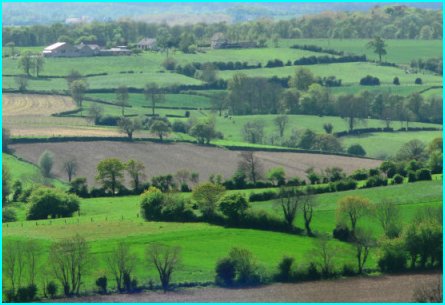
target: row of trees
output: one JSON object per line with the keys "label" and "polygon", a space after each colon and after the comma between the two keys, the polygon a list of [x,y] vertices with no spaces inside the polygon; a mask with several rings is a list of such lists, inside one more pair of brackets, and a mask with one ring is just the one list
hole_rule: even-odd
{"label": "row of trees", "polygon": [[57,41],[66,41],[74,43],[95,43],[108,46],[136,43],[141,37],[156,37],[159,48],[164,49],[173,48],[189,51],[191,46],[196,46],[209,43],[210,38],[216,33],[221,32],[225,34],[227,38],[233,41],[264,41],[268,39],[287,38],[370,38],[377,36],[388,39],[442,39],[442,18],[441,11],[409,8],[405,6],[391,6],[387,7],[376,7],[366,12],[328,12],[308,17],[304,17],[275,21],[268,19],[261,19],[253,21],[233,24],[221,23],[170,26],[163,24],[150,24],[143,22],[126,20],[111,22],[95,22],[86,24],[66,25],[60,23],[45,25],[4,27],[2,31],[4,43],[14,42],[18,46],[38,46],[47,45]]}

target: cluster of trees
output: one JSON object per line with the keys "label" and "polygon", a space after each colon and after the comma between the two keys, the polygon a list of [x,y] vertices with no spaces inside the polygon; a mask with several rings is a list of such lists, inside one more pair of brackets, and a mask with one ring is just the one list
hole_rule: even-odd
{"label": "cluster of trees", "polygon": [[420,70],[428,70],[436,73],[442,75],[443,71],[442,70],[443,61],[442,58],[435,58],[423,59],[419,58],[418,60],[413,59],[410,64],[411,67]]}
{"label": "cluster of trees", "polygon": [[[364,91],[355,95],[351,94],[342,95],[335,97],[327,88],[319,85],[320,80],[315,77],[310,70],[303,68],[297,70],[295,74],[289,81],[289,88],[285,89],[278,83],[264,78],[252,78],[240,73],[236,74],[229,82],[228,87],[227,105],[229,112],[235,115],[266,114],[275,114],[279,113],[290,114],[329,115],[344,117],[348,124],[349,130],[353,130],[356,124],[367,118],[373,118],[385,121],[388,127],[395,121],[407,124],[412,121],[417,121],[437,123],[442,123],[442,105],[440,97],[433,97],[425,98],[416,92],[406,97],[385,93],[373,93]],[[327,79],[323,82],[334,81],[336,79]],[[373,78],[368,77],[361,82]]]}
{"label": "cluster of trees", "polygon": [[[40,287],[42,296],[46,298],[54,298],[59,292],[59,284],[63,294],[68,297],[79,295],[81,286],[86,283],[84,279],[91,271],[91,267],[97,262],[92,255],[90,246],[86,240],[78,235],[55,242],[50,246],[49,254],[46,260],[42,256],[43,251],[35,241],[6,241],[3,250],[4,280],[10,285],[5,293],[7,302],[29,302],[37,300],[37,294],[38,290],[37,279],[41,279]],[[108,279],[106,274],[110,275],[111,279],[116,283],[115,288],[117,292],[124,292],[128,293],[140,291],[140,286],[134,274],[134,270],[139,263],[138,259],[128,244],[120,242],[102,259],[106,268],[96,281],[99,293],[108,293]],[[180,247],[168,246],[157,243],[152,243],[147,247],[146,258],[152,268],[158,273],[162,289],[165,291],[169,290],[172,277],[179,265],[181,257]]]}
{"label": "cluster of trees", "polygon": [[206,45],[215,33],[222,32],[232,41],[254,41],[263,42],[267,39],[280,38],[370,38],[377,36],[388,39],[442,39],[442,16],[440,11],[410,8],[403,6],[389,6],[385,7],[376,7],[366,12],[327,12],[309,17],[305,16],[288,20],[273,21],[269,19],[261,19],[253,21],[233,24],[219,23],[168,26],[164,24],[149,24],[144,22],[124,20],[111,22],[95,22],[86,24],[70,25],[61,24],[5,27],[1,30],[5,44],[13,41],[17,46],[38,46],[47,45],[56,41],[95,43],[108,46],[136,43],[141,37],[155,37],[161,50],[172,48],[180,49],[186,52],[192,52],[200,45]]}

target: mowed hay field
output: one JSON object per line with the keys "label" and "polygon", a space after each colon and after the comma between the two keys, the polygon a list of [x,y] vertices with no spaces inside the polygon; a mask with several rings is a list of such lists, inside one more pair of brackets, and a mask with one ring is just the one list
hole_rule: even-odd
{"label": "mowed hay field", "polygon": [[[211,174],[220,174],[227,178],[231,177],[236,172],[240,151],[230,151],[225,149],[188,144],[184,143],[164,144],[148,142],[135,142],[137,143],[106,141],[89,142],[40,143],[26,144],[15,144],[11,146],[17,156],[34,163],[38,161],[40,155],[46,150],[52,151],[55,155],[54,172],[56,176],[66,180],[66,176],[62,169],[63,162],[71,156],[75,156],[79,162],[78,176],[86,176],[90,184],[94,182],[97,163],[106,158],[115,157],[125,161],[132,159],[139,160],[145,164],[147,178],[163,174],[173,174],[182,169],[198,172],[202,181],[207,180]],[[347,173],[359,168],[369,168],[378,166],[381,161],[375,160],[329,155],[302,153],[280,152],[255,152],[256,156],[261,160],[266,170],[276,166],[284,167],[288,177],[296,176],[305,177],[304,171],[310,167],[321,169],[336,166],[343,168]]]}
{"label": "mowed hay field", "polygon": [[7,93],[2,95],[2,106],[3,116],[25,116],[23,115],[32,116],[49,116],[53,114],[76,109],[76,105],[71,97],[66,96],[31,94],[9,94]]}

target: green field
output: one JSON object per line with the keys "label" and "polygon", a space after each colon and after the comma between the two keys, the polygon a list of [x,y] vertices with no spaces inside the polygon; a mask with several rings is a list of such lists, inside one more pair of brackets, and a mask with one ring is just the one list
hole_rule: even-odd
{"label": "green field", "polygon": [[[276,271],[276,266],[283,255],[290,255],[296,258],[297,265],[304,264],[314,259],[312,253],[316,240],[311,238],[280,233],[254,230],[231,229],[202,223],[182,223],[146,222],[137,217],[139,212],[139,198],[135,196],[115,198],[83,199],[81,203],[81,215],[66,219],[17,222],[3,225],[3,239],[6,243],[10,240],[36,239],[45,250],[41,253],[40,263],[45,264],[47,249],[51,242],[78,233],[85,237],[90,243],[95,272],[89,274],[85,279],[84,289],[93,289],[94,279],[106,268],[102,258],[107,253],[120,241],[126,242],[138,256],[139,262],[136,274],[140,284],[146,284],[149,279],[157,280],[154,269],[146,264],[145,250],[150,242],[159,242],[181,246],[183,259],[181,267],[175,275],[174,282],[193,281],[212,281],[214,277],[214,265],[217,260],[227,254],[231,247],[237,246],[246,248],[252,251],[267,273]],[[318,232],[330,233],[335,225],[335,209],[337,200],[346,195],[361,195],[373,201],[388,197],[397,199],[402,209],[403,223],[409,223],[419,207],[429,206],[436,207],[441,205],[442,181],[433,181],[330,194],[319,195],[316,199],[319,204],[314,214],[313,229]],[[351,245],[335,241],[330,242],[337,247],[334,264],[339,267],[345,263],[356,264]],[[272,213],[277,213],[273,206],[273,202],[252,203],[254,209],[264,209]],[[376,236],[382,234],[375,219],[368,218],[365,225],[371,228]],[[367,268],[375,268],[377,253],[372,249]],[[20,215],[24,214],[25,207],[21,207]],[[296,224],[302,226],[299,219]]]}
{"label": "green field", "polygon": [[[410,65],[412,59],[420,59],[437,58],[442,57],[442,40],[394,40],[386,39],[385,42],[387,46],[387,55],[383,57],[384,61],[400,64]],[[378,56],[372,52],[372,50],[367,48],[366,45],[370,40],[366,39],[289,39],[280,41],[280,47],[289,46],[289,47],[295,44],[304,45],[316,45],[325,48],[338,50],[359,55],[364,54],[371,60],[378,60]]]}
{"label": "green field", "polygon": [[51,184],[59,188],[67,189],[68,185],[64,183],[57,179],[47,179],[42,176],[38,167],[28,162],[20,160],[13,156],[8,154],[2,153],[2,160],[3,164],[8,168],[12,177],[12,182],[17,180],[21,181],[24,187],[30,187],[36,183],[40,183]]}

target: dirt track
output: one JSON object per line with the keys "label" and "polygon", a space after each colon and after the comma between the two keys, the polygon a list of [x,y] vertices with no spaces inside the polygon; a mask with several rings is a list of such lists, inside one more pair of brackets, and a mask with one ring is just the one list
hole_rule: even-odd
{"label": "dirt track", "polygon": [[242,289],[202,288],[185,289],[177,292],[172,292],[165,294],[158,292],[150,292],[130,295],[122,294],[103,296],[94,296],[60,300],[56,302],[413,302],[413,290],[421,284],[435,283],[442,274],[417,274],[413,275],[384,276],[372,278],[353,278],[333,281],[311,282],[296,284],[274,284],[260,288]]}
{"label": "dirt track", "polygon": [[[239,159],[239,152],[218,148],[201,146],[183,143],[171,144],[160,144],[149,142],[140,142],[136,143],[105,141],[98,141],[94,142],[74,142],[52,143],[19,144],[11,145],[16,155],[33,163],[37,163],[40,155],[47,149],[53,152],[55,156],[54,174],[63,179],[67,178],[62,169],[63,162],[71,156],[75,156],[79,163],[78,176],[86,176],[90,184],[94,183],[94,178],[96,174],[96,165],[105,158],[116,157],[124,161],[131,159],[139,160],[145,164],[147,178],[163,174],[173,174],[182,168],[199,173],[201,181],[207,180],[211,174],[220,174],[227,178],[232,176],[236,170]],[[335,166],[342,167],[347,173],[359,168],[369,168],[378,166],[382,161],[329,155],[298,153],[270,152],[256,152],[256,156],[261,160],[266,170],[273,167],[284,167],[288,177],[298,176],[305,177],[305,170],[312,167],[320,170]]]}

